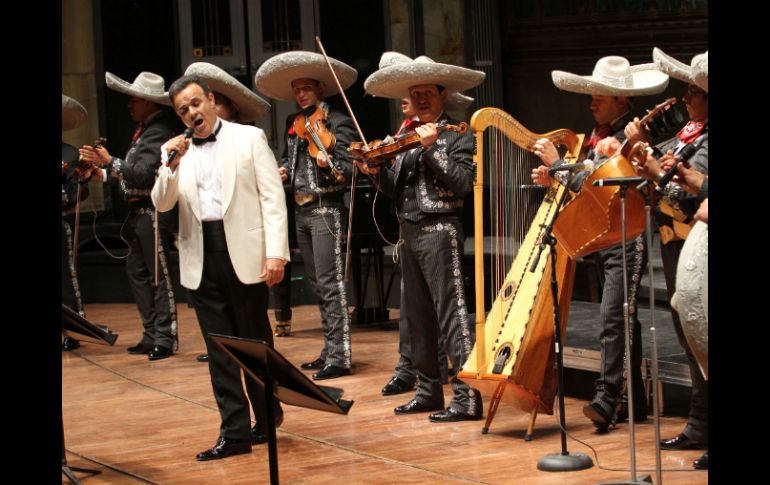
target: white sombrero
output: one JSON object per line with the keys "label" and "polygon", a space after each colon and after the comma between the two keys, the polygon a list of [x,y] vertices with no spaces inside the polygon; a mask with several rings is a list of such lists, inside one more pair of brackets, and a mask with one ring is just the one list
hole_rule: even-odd
{"label": "white sombrero", "polygon": [[164,89],[165,83],[164,78],[156,74],[149,72],[141,72],[131,84],[109,72],[105,73],[106,84],[109,88],[130,96],[144,99],[168,106],[172,105],[167,93]]}
{"label": "white sombrero", "polygon": [[693,80],[700,88],[708,92],[708,50],[703,54],[697,55],[691,60]]}
{"label": "white sombrero", "polygon": [[259,96],[240,82],[234,77],[216,65],[204,62],[195,62],[186,68],[185,75],[194,75],[203,78],[213,91],[228,97],[238,109],[237,121],[246,123],[254,121],[268,113],[270,109],[270,103]]}
{"label": "white sombrero", "polygon": [[653,63],[631,66],[628,60],[619,56],[607,56],[598,60],[591,76],[582,76],[558,70],[552,71],[552,79],[555,86],[560,89],[573,93],[593,95],[621,96],[625,97],[657,94],[665,90],[668,84],[668,75],[658,70]]}
{"label": "white sombrero", "polygon": [[[255,76],[255,86],[258,91],[268,97],[281,100],[293,100],[294,96],[291,84],[294,80],[303,78],[314,79],[322,83],[324,96],[329,96],[340,93],[337,85],[323,55],[307,51],[289,51],[270,58],[261,65]],[[351,86],[357,79],[357,70],[350,66],[330,57],[329,60],[338,78],[343,90]]]}
{"label": "white sombrero", "polygon": [[[445,107],[449,110],[463,110],[468,108],[474,100],[474,98],[456,92],[449,95],[445,103]],[[379,64],[379,69],[383,69],[390,66],[412,62],[412,60],[409,56],[393,51],[389,51],[382,54]],[[423,58],[433,62],[429,57],[423,56]]]}
{"label": "white sombrero", "polygon": [[[666,54],[660,49],[656,47],[653,50],[653,59],[660,70],[672,77],[687,83],[697,85],[707,91],[707,66],[708,60],[707,53],[701,54],[694,56],[689,66]],[[700,80],[702,81],[705,75],[705,86],[696,81],[694,70],[696,63],[699,65]],[[703,66],[705,66],[705,74],[702,73]]]}
{"label": "white sombrero", "polygon": [[84,124],[88,115],[87,110],[76,100],[68,96],[62,94],[62,131],[65,131],[77,128]]}
{"label": "white sombrero", "polygon": [[[407,57],[397,53],[391,53],[386,60],[389,64],[370,75],[365,81],[364,86],[367,93],[376,96],[399,99],[409,96],[409,88],[416,85],[431,84],[444,86],[450,94],[460,92],[477,86],[482,83],[487,75],[483,72],[449,64],[437,63],[428,57],[422,56],[412,60]],[[409,60],[399,60],[399,56],[402,56]],[[384,62],[381,58],[381,67]]]}

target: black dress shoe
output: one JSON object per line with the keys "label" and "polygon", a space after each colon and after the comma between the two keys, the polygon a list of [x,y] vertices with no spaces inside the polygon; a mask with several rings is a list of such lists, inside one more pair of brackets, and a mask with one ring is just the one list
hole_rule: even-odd
{"label": "black dress shoe", "polygon": [[470,420],[479,420],[483,418],[483,411],[480,405],[477,409],[475,414],[469,414],[454,410],[453,408],[446,408],[445,410],[429,415],[429,420],[432,422],[452,422]]}
{"label": "black dress shoe", "polygon": [[148,357],[151,361],[163,359],[170,357],[173,353],[171,349],[163,346],[156,346],[149,352]]}
{"label": "black dress shoe", "polygon": [[220,437],[214,447],[198,454],[195,458],[199,461],[204,461],[224,458],[235,455],[249,453],[251,452],[251,443],[247,440],[236,440]]}
{"label": "black dress shoe", "polygon": [[387,396],[400,394],[408,392],[414,389],[415,386],[413,382],[410,386],[407,382],[399,378],[394,376],[381,390],[382,395]]}
{"label": "black dress shoe", "polygon": [[319,358],[318,358],[313,361],[301,364],[301,369],[308,370],[319,370],[323,369],[325,365],[325,361]]}
{"label": "black dress shoe", "polygon": [[312,375],[312,380],[321,380],[337,378],[342,376],[346,376],[351,374],[350,369],[336,366],[329,364],[324,367],[318,372]]}
{"label": "black dress shoe", "polygon": [[201,354],[196,357],[196,360],[199,362],[208,362],[209,360],[209,355],[207,354]]}
{"label": "black dress shoe", "polygon": [[65,336],[62,342],[62,350],[65,351],[70,351],[76,349],[80,347],[80,342],[77,340],[69,336]]}
{"label": "black dress shoe", "polygon": [[148,354],[154,349],[153,345],[145,344],[143,342],[140,342],[134,346],[127,348],[127,352],[130,354]]}
{"label": "black dress shoe", "polygon": [[707,449],[707,443],[693,440],[687,437],[683,432],[670,439],[661,441],[660,444],[661,448],[667,450],[677,450],[700,449]]}
{"label": "black dress shoe", "polygon": [[[251,429],[251,441],[252,445],[255,445],[265,443],[268,441],[268,436],[266,432],[260,429],[258,422]],[[275,420],[275,427],[278,428],[282,424],[284,419],[284,415],[280,414]]]}
{"label": "black dress shoe", "polygon": [[583,408],[583,414],[592,421],[598,432],[603,433],[608,432],[611,425],[614,425],[614,421],[611,416],[610,417],[598,403],[587,403]]}
{"label": "black dress shoe", "polygon": [[693,465],[695,469],[703,470],[707,470],[708,468],[708,451],[706,451],[701,457],[695,460],[694,459]]}
{"label": "black dress shoe", "polygon": [[420,402],[415,399],[413,399],[404,405],[394,408],[394,414],[409,414],[425,412],[434,411],[442,409],[444,405],[430,405],[424,404]]}

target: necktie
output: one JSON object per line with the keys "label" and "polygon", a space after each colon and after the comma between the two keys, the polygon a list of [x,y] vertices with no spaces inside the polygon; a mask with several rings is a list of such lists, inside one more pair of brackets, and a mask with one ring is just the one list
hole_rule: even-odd
{"label": "necktie", "polygon": [[205,138],[200,138],[192,137],[192,141],[194,145],[199,146],[209,142],[216,142],[216,136],[222,128],[222,123],[220,122],[216,129]]}
{"label": "necktie", "polygon": [[131,139],[132,143],[136,142],[143,132],[145,128],[144,122],[140,122]]}
{"label": "necktie", "polygon": [[600,125],[596,125],[591,134],[590,138],[584,143],[583,148],[594,148],[599,141],[608,136],[612,134],[612,129],[611,125],[607,124],[602,124]]}
{"label": "necktie", "polygon": [[216,135],[212,132],[208,137],[204,138],[198,138],[192,137],[192,141],[194,145],[199,146],[209,142],[213,142],[216,141]]}
{"label": "necktie", "polygon": [[410,132],[414,132],[416,128],[422,124],[418,119],[408,119],[410,120],[405,120],[402,124],[401,128],[398,130],[397,134],[405,134]]}
{"label": "necktie", "polygon": [[703,131],[705,127],[704,123],[700,121],[689,121],[682,130],[677,133],[677,138],[682,142],[686,144],[692,143]]}

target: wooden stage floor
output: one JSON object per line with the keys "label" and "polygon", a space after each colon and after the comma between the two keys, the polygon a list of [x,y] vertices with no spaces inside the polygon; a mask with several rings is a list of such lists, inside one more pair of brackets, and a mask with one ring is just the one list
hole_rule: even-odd
{"label": "wooden stage floor", "polygon": [[[429,423],[426,414],[394,416],[393,408],[410,400],[411,394],[383,397],[379,391],[391,376],[398,356],[398,332],[390,330],[354,329],[352,339],[354,374],[321,383],[345,389],[344,399],[356,401],[349,414],[345,416],[285,406],[285,420],[277,433],[281,482],[288,484],[450,484],[473,483],[504,484],[588,484],[630,479],[627,423],[606,435],[598,435],[580,410],[586,401],[566,398],[568,432],[594,448],[599,456],[575,440],[568,440],[569,451],[587,453],[594,461],[594,468],[576,472],[551,473],[538,471],[536,465],[541,456],[560,451],[560,436],[555,416],[539,415],[533,441],[523,441],[529,415],[502,402],[488,435],[481,435],[482,421],[447,424]],[[220,419],[211,390],[208,367],[194,360],[205,348],[193,310],[182,303],[178,308],[180,325],[180,354],[152,363],[143,355],[127,355],[126,348],[138,342],[142,328],[134,304],[93,304],[86,307],[89,319],[120,334],[115,347],[86,343],[73,352],[62,352],[62,403],[68,465],[102,470],[102,474],[83,479],[84,485],[145,483],[174,484],[218,483],[224,484],[268,483],[267,445],[254,446],[253,454],[206,462],[196,462],[195,454],[212,446],[217,438]],[[276,349],[297,365],[317,357],[323,343],[317,307],[295,307],[292,337],[276,339]],[[703,451],[662,451],[663,481],[667,484],[708,484],[708,471],[694,471],[691,464]],[[654,428],[651,419],[636,426],[637,474],[654,474]],[[662,417],[661,437],[674,436],[686,423],[682,417]],[[450,385],[444,388],[447,404],[451,397]],[[485,417],[489,402],[488,395],[484,402]]]}

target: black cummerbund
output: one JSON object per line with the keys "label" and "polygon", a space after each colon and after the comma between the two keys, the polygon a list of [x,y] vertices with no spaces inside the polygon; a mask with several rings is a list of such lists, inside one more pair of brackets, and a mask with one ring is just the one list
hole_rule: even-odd
{"label": "black cummerbund", "polygon": [[224,226],[222,219],[217,221],[202,221],[202,228],[204,244],[204,252],[228,252]]}

